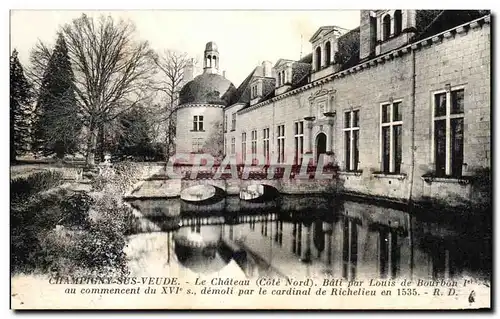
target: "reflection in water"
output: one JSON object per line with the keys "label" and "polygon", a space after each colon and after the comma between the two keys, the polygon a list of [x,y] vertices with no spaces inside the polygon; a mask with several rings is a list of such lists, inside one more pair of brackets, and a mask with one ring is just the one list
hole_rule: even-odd
{"label": "reflection in water", "polygon": [[343,227],[343,231],[342,252],[343,260],[342,277],[351,280],[356,279],[356,275],[358,255],[358,224],[356,220],[347,216],[342,217]]}
{"label": "reflection in water", "polygon": [[201,227],[198,219],[196,223],[190,227],[181,228],[174,233],[174,241],[175,253],[179,262],[184,266],[198,273],[209,273],[218,271],[228,264],[228,259],[221,255],[223,242],[221,225],[209,225]]}
{"label": "reflection in water", "polygon": [[[141,212],[143,216],[160,225],[163,231],[173,235],[173,239],[166,252],[168,259],[199,273],[208,273],[220,270],[233,259],[248,277],[260,275],[303,276],[322,276],[329,275],[349,279],[373,278],[392,279],[403,277],[434,279],[445,279],[466,275],[488,278],[491,272],[491,229],[487,218],[482,220],[483,213],[477,212],[475,216],[460,215],[458,222],[444,222],[430,212],[409,214],[401,208],[351,201],[334,201],[320,197],[314,198],[287,197],[276,203],[274,208],[258,208],[251,210],[246,202],[244,210],[237,211],[237,201],[230,199],[218,204],[222,209],[202,212],[201,208],[196,215],[188,205],[186,211],[181,209],[176,217],[164,215],[164,221],[159,220],[158,213]],[[170,245],[176,254],[170,258]],[[141,207],[159,207],[155,204]],[[227,209],[223,207],[228,204],[233,205]],[[168,225],[178,225],[169,229]],[[174,207],[177,201],[171,200]]]}

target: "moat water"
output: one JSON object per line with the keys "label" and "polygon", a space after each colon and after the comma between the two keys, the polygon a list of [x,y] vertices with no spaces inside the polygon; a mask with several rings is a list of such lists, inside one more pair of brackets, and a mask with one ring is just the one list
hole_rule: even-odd
{"label": "moat water", "polygon": [[152,272],[165,269],[208,275],[219,272],[224,273],[226,267],[237,268],[246,279],[258,276],[329,277],[351,279],[381,279],[416,278],[435,280],[471,277],[489,281],[491,274],[492,234],[491,225],[491,210],[473,212],[469,211],[446,211],[429,208],[413,208],[401,205],[322,196],[296,196],[282,195],[277,198],[266,202],[246,202],[235,196],[230,196],[205,204],[188,203],[179,199],[130,201],[141,221],[141,227],[130,237],[129,254],[146,268]]}

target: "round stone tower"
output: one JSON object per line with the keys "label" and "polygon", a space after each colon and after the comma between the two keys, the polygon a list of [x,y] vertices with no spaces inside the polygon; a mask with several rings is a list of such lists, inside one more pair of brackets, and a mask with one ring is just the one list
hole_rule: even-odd
{"label": "round stone tower", "polygon": [[214,42],[208,42],[205,47],[203,67],[203,73],[185,84],[181,90],[179,96],[179,105],[176,112],[177,117],[176,136],[176,153],[209,153],[217,157],[221,155],[223,146],[221,145],[220,140],[223,133],[223,108],[229,105],[230,97],[236,90],[233,84],[223,76],[219,75],[219,63],[220,58],[217,46]]}

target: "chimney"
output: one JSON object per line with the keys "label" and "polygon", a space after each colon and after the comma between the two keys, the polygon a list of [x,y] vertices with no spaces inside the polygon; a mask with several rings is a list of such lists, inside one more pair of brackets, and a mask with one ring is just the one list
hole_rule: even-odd
{"label": "chimney", "polygon": [[183,80],[185,83],[190,81],[193,80],[194,74],[194,60],[192,57],[186,64],[184,68],[184,71]]}
{"label": "chimney", "polygon": [[270,61],[264,61],[263,63],[262,61],[263,75],[265,77],[272,77],[272,65]]}
{"label": "chimney", "polygon": [[360,45],[359,56],[360,60],[367,58],[373,53],[375,52],[375,48],[377,40],[377,22],[376,13],[372,10],[361,10],[360,19]]}
{"label": "chimney", "polygon": [[222,75],[225,79],[226,77],[226,72],[224,69]]}

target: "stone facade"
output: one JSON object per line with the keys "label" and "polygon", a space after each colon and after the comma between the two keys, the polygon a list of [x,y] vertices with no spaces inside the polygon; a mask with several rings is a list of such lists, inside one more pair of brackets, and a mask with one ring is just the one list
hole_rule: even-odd
{"label": "stone facade", "polygon": [[[218,127],[218,124],[222,125],[223,110],[220,105],[200,104],[196,104],[192,105],[184,105],[177,110],[177,115],[176,152],[181,153],[201,152],[204,147],[208,147],[207,143],[213,135],[220,134]],[[203,116],[203,130],[194,130],[193,123],[193,118],[196,116]]]}
{"label": "stone facade", "polygon": [[[447,204],[456,205],[476,203],[487,204],[490,196],[491,138],[490,69],[491,61],[490,14],[473,13],[470,19],[453,17],[446,20],[447,12],[418,12],[414,10],[401,10],[401,26],[390,25],[390,37],[380,41],[380,19],[397,14],[393,9],[361,12],[361,26],[356,31],[358,51],[334,43],[327,46],[333,51],[332,65],[322,65],[321,71],[313,69],[285,90],[280,87],[257,102],[239,101],[223,108],[227,129],[224,133],[226,155],[232,155],[232,139],[234,139],[236,157],[242,162],[249,157],[255,145],[258,156],[263,156],[267,129],[270,162],[297,163],[297,156],[317,162],[320,153],[340,168],[339,191],[407,201],[443,201]],[[321,32],[316,32],[313,45],[321,41]],[[441,106],[447,108],[447,115],[439,114]],[[236,113],[236,127],[232,127],[232,115]],[[327,27],[326,37],[332,33],[333,27]],[[343,41],[341,36],[334,36],[332,41]],[[431,24],[441,20],[438,28]],[[317,57],[313,51],[311,64]],[[430,20],[430,26],[423,23]]]}

